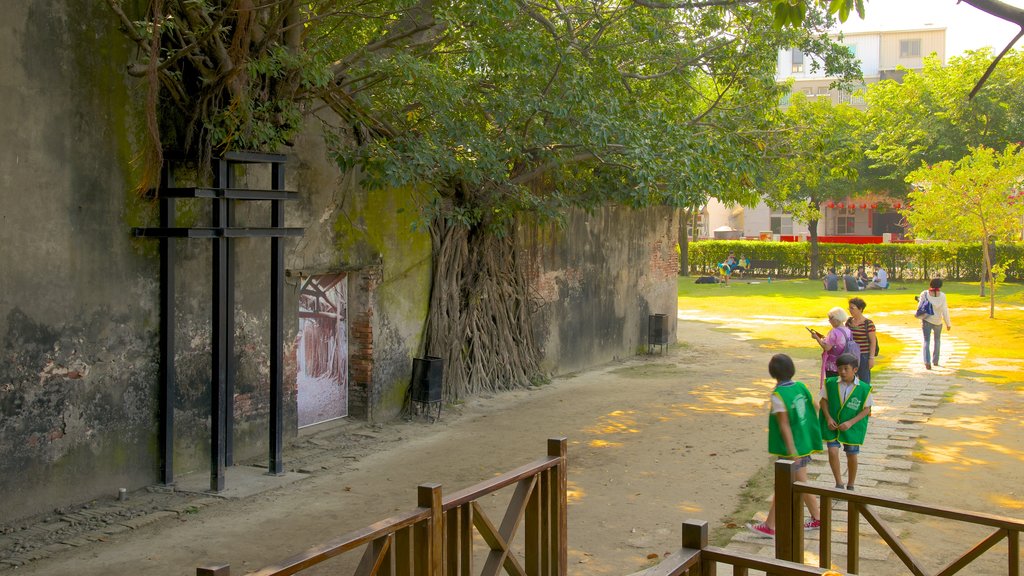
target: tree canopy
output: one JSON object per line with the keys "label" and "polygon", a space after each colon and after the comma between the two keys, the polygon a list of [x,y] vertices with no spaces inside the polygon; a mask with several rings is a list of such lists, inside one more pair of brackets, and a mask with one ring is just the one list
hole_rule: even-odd
{"label": "tree canopy", "polygon": [[[917,237],[962,241],[980,241],[983,247],[984,270],[991,271],[988,246],[993,241],[1015,240],[1021,231],[1024,203],[1017,201],[1024,186],[1024,152],[1017,144],[1010,144],[1001,152],[984,146],[970,149],[969,154],[956,161],[944,161],[916,169],[906,177],[913,189],[908,196],[913,205],[903,212]],[[990,315],[994,316],[994,276],[989,274],[992,289]]]}
{"label": "tree canopy", "polygon": [[885,81],[868,86],[865,99],[868,105],[864,133],[869,142],[866,153],[875,168],[885,173],[895,192],[907,192],[906,176],[925,163],[959,159],[968,155],[972,147],[984,146],[1002,149],[1007,143],[1019,141],[1024,125],[1024,94],[1019,88],[1024,82],[1024,54],[1018,51],[1009,52],[987,81],[985,89],[972,99],[967,99],[970,91],[992,60],[991,52],[986,49],[951,58],[945,67],[936,57],[926,57],[922,71],[906,71],[901,82]]}

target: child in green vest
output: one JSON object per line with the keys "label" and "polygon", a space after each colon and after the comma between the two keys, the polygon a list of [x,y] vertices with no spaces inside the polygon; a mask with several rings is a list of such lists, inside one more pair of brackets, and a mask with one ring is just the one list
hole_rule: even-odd
{"label": "child in green vest", "polygon": [[820,401],[821,415],[820,420],[821,436],[827,442],[829,461],[836,483],[836,488],[844,488],[840,466],[839,447],[842,445],[847,457],[848,480],[844,487],[849,490],[854,490],[858,463],[858,455],[865,438],[872,404],[871,387],[869,383],[861,382],[857,377],[859,359],[852,354],[844,353],[836,360],[838,376],[826,378]]}
{"label": "child in green vest", "polygon": [[[795,366],[791,358],[784,354],[776,354],[770,360],[769,373],[777,382],[771,397],[771,413],[769,419],[769,452],[782,458],[795,460],[797,464],[796,479],[802,482],[807,482],[807,466],[811,460],[811,454],[823,450],[814,398],[807,386],[801,382],[794,382]],[[747,528],[760,536],[773,537],[775,533],[775,503],[773,499],[766,521],[758,524],[748,524]],[[803,498],[812,518],[803,525],[808,530],[820,527],[818,503],[811,494],[804,494]]]}

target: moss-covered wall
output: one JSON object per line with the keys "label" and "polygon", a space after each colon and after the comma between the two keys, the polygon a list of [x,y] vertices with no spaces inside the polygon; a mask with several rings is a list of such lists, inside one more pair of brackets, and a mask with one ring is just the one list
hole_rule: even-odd
{"label": "moss-covered wall", "polygon": [[537,305],[534,321],[535,336],[543,354],[543,366],[548,373],[563,374],[646,351],[648,336],[648,315],[665,313],[669,319],[669,341],[675,340],[677,293],[676,211],[668,208],[651,208],[636,210],[624,207],[607,206],[590,212],[576,211],[570,213],[562,227],[553,223],[543,225],[525,224],[519,228],[520,244],[525,251],[529,277]]}
{"label": "moss-covered wall", "polygon": [[[412,358],[422,354],[424,331],[430,292],[431,250],[429,233],[420,224],[421,206],[430,200],[429,195],[419,190],[399,189],[367,191],[359,186],[357,173],[342,173],[330,159],[322,136],[319,120],[311,120],[310,125],[297,140],[295,146],[297,184],[304,193],[301,205],[291,213],[298,225],[308,225],[305,235],[288,254],[287,264],[292,274],[305,276],[343,271],[348,273],[348,311],[350,358],[350,415],[371,420],[387,420],[400,412],[410,382]],[[352,331],[364,329],[371,335],[368,342]]]}
{"label": "moss-covered wall", "polygon": [[0,24],[0,201],[0,385],[0,495],[0,521],[153,482],[156,465],[154,416],[155,408],[157,262],[134,249],[126,221],[136,201],[130,199],[132,151],[139,141],[138,100],[122,70],[131,53],[104,4],[88,0],[28,0],[6,4]]}

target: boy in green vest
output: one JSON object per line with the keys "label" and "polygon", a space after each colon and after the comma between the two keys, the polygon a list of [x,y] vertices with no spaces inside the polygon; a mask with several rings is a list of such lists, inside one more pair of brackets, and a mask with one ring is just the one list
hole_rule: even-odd
{"label": "boy in green vest", "polygon": [[[802,482],[807,482],[807,466],[811,460],[811,453],[822,451],[822,443],[814,397],[803,382],[794,382],[795,366],[791,358],[784,354],[776,354],[770,360],[769,373],[777,382],[771,397],[771,413],[769,419],[769,452],[782,458],[795,460],[797,464],[796,479]],[[773,537],[775,533],[775,504],[774,498],[764,523],[748,524],[747,528],[759,536]],[[821,527],[818,505],[812,494],[802,494],[811,517],[803,526],[808,530]]]}
{"label": "boy in green vest", "polygon": [[821,415],[820,420],[821,436],[827,442],[829,463],[834,476],[837,488],[844,488],[839,459],[839,447],[842,445],[847,457],[848,482],[844,485],[847,490],[854,490],[858,463],[858,455],[865,438],[872,404],[871,388],[870,384],[859,381],[857,374],[859,359],[852,354],[844,353],[837,360],[838,376],[826,378],[820,401]]}

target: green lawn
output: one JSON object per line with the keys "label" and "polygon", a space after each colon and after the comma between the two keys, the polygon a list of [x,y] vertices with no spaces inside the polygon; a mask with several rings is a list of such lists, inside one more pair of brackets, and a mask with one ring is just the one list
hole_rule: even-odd
{"label": "green lawn", "polygon": [[[950,307],[954,335],[968,344],[970,349],[960,368],[961,376],[1024,389],[1024,284],[1006,284],[998,287],[995,318],[989,318],[989,299],[980,297],[978,284],[949,282],[944,287]],[[824,292],[819,281],[801,280],[776,280],[769,284],[765,279],[733,280],[729,286],[712,284],[694,284],[695,277],[680,277],[678,281],[679,310],[703,312],[713,317],[773,316],[796,320],[807,319],[807,323],[823,332],[829,328],[826,316],[829,309],[835,306],[846,308],[850,292]],[[915,328],[921,322],[912,316],[917,305],[913,297],[928,286],[925,281],[915,282],[894,282],[889,290],[857,292],[868,303],[864,314],[870,318],[877,315],[880,323]],[[817,357],[819,353],[806,331],[797,324],[775,324],[769,322],[758,326],[734,326],[727,329],[742,332],[773,352],[784,352],[803,358]],[[904,343],[882,332],[878,336],[882,351],[875,370],[891,369],[890,362],[904,347]]]}

